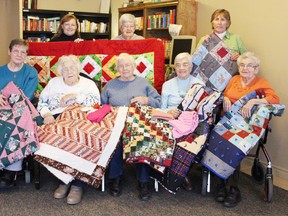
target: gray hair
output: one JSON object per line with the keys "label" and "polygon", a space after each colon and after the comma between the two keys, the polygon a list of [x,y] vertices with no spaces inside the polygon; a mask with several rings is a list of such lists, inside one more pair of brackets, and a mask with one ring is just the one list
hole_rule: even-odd
{"label": "gray hair", "polygon": [[130,55],[127,53],[121,53],[116,59],[116,67],[118,71],[118,67],[119,61],[120,61],[124,59],[128,59],[131,63],[135,65],[135,61],[132,55]]}
{"label": "gray hair", "polygon": [[249,59],[253,61],[254,62],[254,66],[258,66],[256,67],[260,66],[260,59],[256,56],[255,55],[253,52],[246,52],[244,53],[238,57],[237,62],[238,67],[242,61],[245,59]]}
{"label": "gray hair", "polygon": [[134,27],[136,27],[136,20],[134,15],[127,13],[123,14],[122,14],[119,20],[119,25],[120,27],[126,23],[133,23]]}
{"label": "gray hair", "polygon": [[177,54],[174,60],[174,65],[176,61],[179,61],[183,59],[187,59],[190,64],[192,64],[192,56],[187,52],[184,52]]}
{"label": "gray hair", "polygon": [[58,73],[62,76],[62,72],[64,64],[68,62],[72,62],[76,66],[77,70],[79,73],[83,71],[82,66],[78,57],[74,55],[64,55],[59,58],[58,63],[57,69]]}

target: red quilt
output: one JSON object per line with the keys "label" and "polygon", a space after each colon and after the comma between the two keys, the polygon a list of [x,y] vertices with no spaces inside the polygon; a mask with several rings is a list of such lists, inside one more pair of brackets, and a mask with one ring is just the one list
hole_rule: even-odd
{"label": "red quilt", "polygon": [[[57,76],[57,71],[55,74],[55,66],[59,57],[65,54],[73,54],[79,56],[82,65],[85,72],[95,79],[105,83],[115,76],[115,63],[115,56],[125,52],[134,55],[147,54],[143,57],[139,58],[138,62],[135,60],[137,64],[137,71],[140,73],[145,73],[144,76],[158,91],[160,94],[165,74],[164,67],[164,48],[162,42],[156,39],[147,39],[143,40],[105,40],[85,41],[80,43],[70,42],[55,42],[43,43],[31,42],[29,49],[28,63],[36,68],[39,74],[39,83],[41,84],[40,88],[45,86],[45,82],[48,82],[51,77]],[[92,61],[85,63],[86,59],[82,59],[84,55],[89,55],[89,57]],[[147,73],[146,67],[151,67]],[[39,58],[30,58],[35,56]],[[152,61],[151,58],[155,58]]]}

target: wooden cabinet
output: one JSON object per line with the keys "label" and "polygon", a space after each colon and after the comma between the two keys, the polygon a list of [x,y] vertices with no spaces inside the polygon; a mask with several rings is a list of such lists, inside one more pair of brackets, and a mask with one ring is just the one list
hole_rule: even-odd
{"label": "wooden cabinet", "polygon": [[[143,29],[137,30],[135,32],[136,34],[144,36],[146,38],[154,37],[159,38],[171,39],[168,30],[168,25],[162,25],[163,19],[162,14],[167,14],[168,17],[174,16],[176,19],[176,24],[181,24],[182,28],[180,34],[181,35],[196,35],[197,25],[197,0],[180,0],[178,1],[169,1],[153,3],[147,3],[141,4],[134,6],[129,6],[118,9],[119,17],[125,13],[130,13],[138,17],[143,17]],[[161,23],[155,27],[151,28],[150,24],[149,24],[151,20],[149,18],[152,16],[156,17],[157,23]],[[173,23],[172,21],[169,23]]]}
{"label": "wooden cabinet", "polygon": [[22,26],[23,38],[34,41],[48,41],[54,34],[59,24],[60,20],[65,14],[70,13],[74,14],[77,18],[79,23],[80,29],[80,33],[82,38],[87,40],[98,39],[111,39],[111,14],[107,14],[84,12],[68,11],[46,10],[22,9]]}

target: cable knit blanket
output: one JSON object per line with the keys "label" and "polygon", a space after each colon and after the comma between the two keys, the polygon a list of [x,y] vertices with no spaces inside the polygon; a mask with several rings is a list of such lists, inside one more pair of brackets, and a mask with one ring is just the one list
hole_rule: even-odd
{"label": "cable knit blanket", "polygon": [[281,116],[286,106],[273,104],[269,105],[262,105],[254,106],[254,112],[250,118],[243,118],[239,111],[246,102],[251,99],[257,97],[259,91],[253,91],[240,99],[232,105],[231,111],[225,113],[224,117],[220,120],[211,132],[203,158],[201,163],[221,178],[226,179],[231,175],[242,160],[258,142],[263,135],[268,125],[270,114],[277,116]]}
{"label": "cable knit blanket", "polygon": [[76,178],[90,185],[97,187],[101,186],[101,180],[104,175],[110,160],[118,143],[124,124],[127,112],[127,107],[112,108],[112,111],[106,115],[104,119],[98,123],[93,123],[87,120],[87,114],[84,107],[76,104],[72,104],[62,113],[58,117],[56,123],[49,125],[43,125],[38,128],[39,139],[41,143],[41,147],[35,154],[35,159],[43,164],[58,178],[65,183],[68,183]]}
{"label": "cable knit blanket", "polygon": [[7,105],[0,108],[0,123],[1,127],[0,136],[0,169],[1,169],[19,160],[20,160],[36,151],[39,147],[39,143],[37,133],[37,126],[36,121],[39,116],[37,111],[29,100],[24,94],[13,82],[9,82],[6,86],[1,92],[7,99]]}

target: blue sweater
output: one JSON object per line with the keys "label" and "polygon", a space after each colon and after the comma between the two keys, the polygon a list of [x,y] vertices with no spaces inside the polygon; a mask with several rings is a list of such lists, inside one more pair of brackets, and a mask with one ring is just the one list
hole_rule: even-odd
{"label": "blue sweater", "polygon": [[11,81],[13,81],[15,85],[19,87],[31,101],[34,97],[34,93],[37,87],[38,83],[38,74],[36,69],[26,64],[24,64],[22,68],[18,71],[16,72],[10,71],[7,64],[6,64],[0,67],[0,90],[1,90]]}
{"label": "blue sweater", "polygon": [[114,79],[109,81],[105,86],[101,94],[101,98],[102,104],[110,104],[113,106],[129,106],[130,104],[130,100],[134,97],[140,96],[144,96],[148,97],[148,105],[157,108],[159,108],[161,104],[161,97],[156,90],[156,89],[151,86],[145,78],[139,77],[136,76],[134,80],[130,81],[121,81],[118,77]]}

